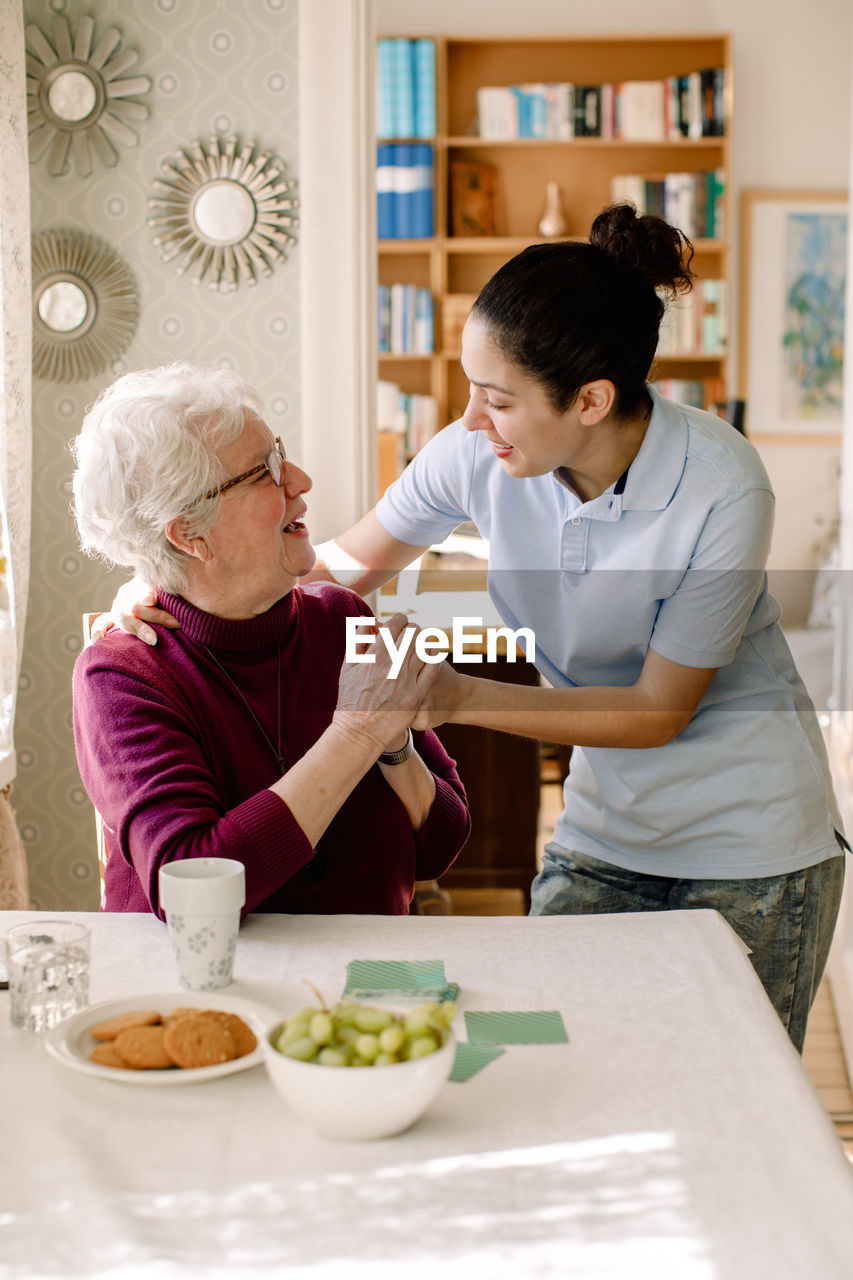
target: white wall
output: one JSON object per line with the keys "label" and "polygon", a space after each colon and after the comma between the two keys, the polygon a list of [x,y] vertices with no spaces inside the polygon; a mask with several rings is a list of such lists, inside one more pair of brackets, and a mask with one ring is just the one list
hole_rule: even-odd
{"label": "white wall", "polygon": [[[378,32],[392,34],[542,34],[573,31],[595,33],[685,31],[728,32],[733,38],[735,121],[732,173],[732,209],[735,214],[732,261],[733,281],[739,270],[737,213],[743,188],[847,188],[850,157],[850,94],[853,5],[850,0],[710,0],[696,0],[688,9],[681,0],[601,0],[596,6],[573,0],[429,0],[375,0]],[[809,575],[803,571],[817,566],[819,545],[837,505],[838,445],[765,444],[760,448],[777,493],[777,524],[770,564],[774,587],[790,624],[803,623],[808,607]],[[737,305],[733,297],[731,385],[734,391],[737,366]]]}

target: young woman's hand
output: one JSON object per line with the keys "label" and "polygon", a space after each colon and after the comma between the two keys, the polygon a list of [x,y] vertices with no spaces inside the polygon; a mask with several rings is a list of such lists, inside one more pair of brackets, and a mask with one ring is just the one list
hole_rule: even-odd
{"label": "young woman's hand", "polygon": [[134,578],[120,587],[112,603],[110,611],[100,615],[91,628],[92,640],[100,639],[111,629],[115,627],[137,637],[149,645],[157,645],[157,633],[146,623],[158,623],[174,629],[179,627],[177,620],[170,614],[156,607],[157,593],[139,578]]}
{"label": "young woman's hand", "polygon": [[426,730],[453,720],[454,715],[464,703],[470,684],[474,678],[462,675],[451,666],[450,662],[445,660],[436,666],[436,676],[420,706],[411,727],[417,730]]}

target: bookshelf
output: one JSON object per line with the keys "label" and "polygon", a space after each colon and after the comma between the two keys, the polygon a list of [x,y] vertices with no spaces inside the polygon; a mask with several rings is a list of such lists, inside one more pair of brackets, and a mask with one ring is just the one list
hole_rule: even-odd
{"label": "bookshelf", "polygon": [[[732,93],[731,42],[726,34],[687,34],[653,36],[435,37],[435,136],[430,140],[434,154],[434,235],[428,238],[378,241],[378,281],[388,285],[401,281],[431,289],[434,307],[434,351],[427,355],[379,355],[379,378],[397,383],[406,394],[432,395],[438,403],[438,421],[442,426],[460,416],[467,402],[467,386],[459,366],[459,349],[447,320],[454,295],[473,296],[500,265],[527,245],[542,240],[537,230],[549,181],[559,183],[570,237],[584,238],[596,214],[611,201],[612,178],[629,173],[655,179],[672,172],[718,171],[725,185],[720,207],[723,235],[694,239],[694,269],[701,280],[729,280],[729,256]],[[567,82],[587,86],[636,81],[661,81],[707,68],[724,68],[724,135],[637,141],[622,137],[516,138],[490,140],[477,136],[477,89],[484,87]],[[455,160],[492,165],[498,171],[500,235],[453,236],[449,200],[452,166]],[[729,377],[724,346],[720,352],[660,356],[652,374],[654,378],[706,380],[709,398],[724,399]],[[380,474],[380,493],[392,479],[392,451],[386,448]]]}

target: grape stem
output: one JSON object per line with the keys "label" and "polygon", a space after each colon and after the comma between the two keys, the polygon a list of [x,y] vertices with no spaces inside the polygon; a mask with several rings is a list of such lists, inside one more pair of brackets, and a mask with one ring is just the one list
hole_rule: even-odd
{"label": "grape stem", "polygon": [[322,994],[312,982],[307,979],[303,979],[303,982],[310,988],[320,1005],[322,1012],[329,1012],[328,1006]]}

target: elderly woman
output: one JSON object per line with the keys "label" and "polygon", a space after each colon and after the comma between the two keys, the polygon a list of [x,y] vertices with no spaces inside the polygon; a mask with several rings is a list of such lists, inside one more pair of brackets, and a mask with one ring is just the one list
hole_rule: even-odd
{"label": "elderly woman", "polygon": [[[82,547],[158,586],[159,599],[180,624],[177,630],[159,626],[156,648],[114,629],[82,653],[74,671],[74,731],[81,776],[104,823],[108,846],[105,909],[158,912],[158,867],[172,860],[212,856],[236,857],[246,865],[246,911],[407,913],[416,880],[436,878],[446,870],[465,841],[469,825],[464,793],[452,763],[431,731],[412,735],[409,727],[439,668],[422,664],[411,647],[396,679],[389,679],[386,647],[375,644],[375,663],[344,664],[346,618],[370,613],[359,596],[331,584],[297,587],[315,559],[304,518],[311,481],[272,438],[256,393],[232,372],[178,365],[123,375],[97,399],[75,442],[74,506]],[[390,625],[396,637],[406,621],[401,614]]]}

